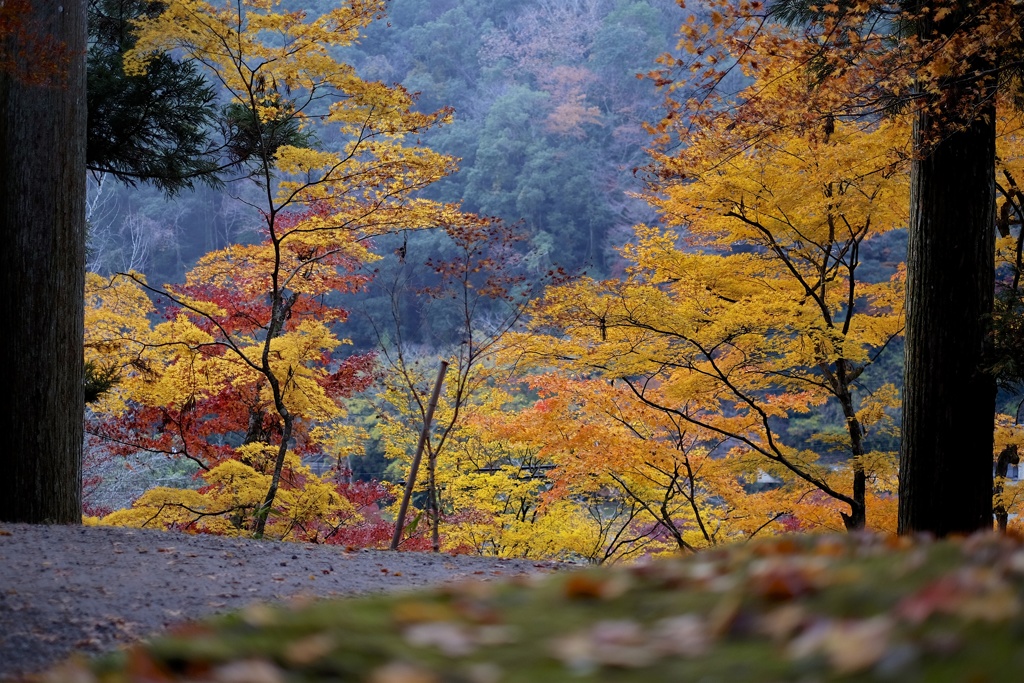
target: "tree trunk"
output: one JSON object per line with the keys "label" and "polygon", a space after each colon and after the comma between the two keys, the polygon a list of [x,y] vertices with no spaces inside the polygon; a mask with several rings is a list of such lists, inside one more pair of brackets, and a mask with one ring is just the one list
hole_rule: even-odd
{"label": "tree trunk", "polygon": [[[85,210],[85,66],[86,6],[84,0],[32,0],[21,19],[30,39],[27,57],[18,53],[18,39],[12,31],[0,37],[6,44],[3,53],[31,63],[0,64],[0,217],[5,245],[2,281],[2,319],[6,330],[0,377],[10,399],[0,418],[0,434],[4,434],[3,472],[0,478],[0,521],[40,523],[81,523],[81,463],[83,436],[83,313]],[[47,53],[57,54],[53,63]]]}
{"label": "tree trunk", "polygon": [[867,473],[864,468],[863,457],[865,453],[863,429],[859,422],[850,388],[850,361],[844,358],[839,358],[836,363],[834,393],[841,405],[850,439],[850,450],[853,474],[850,513],[841,513],[846,530],[851,532],[863,530],[866,526],[866,497]]}
{"label": "tree trunk", "polygon": [[[994,492],[993,499],[1002,494],[1009,471],[1009,465],[1019,465],[1018,446],[1014,444],[1004,447],[996,461]],[[997,530],[1002,533],[1006,533],[1010,514],[1001,500],[995,504],[995,518]]]}
{"label": "tree trunk", "polygon": [[934,144],[929,138],[939,125],[922,112],[915,123],[915,147],[929,150],[911,166],[911,208],[907,262],[906,341],[898,529],[900,533],[930,532],[940,536],[992,528],[992,496],[993,420],[996,392],[995,379],[983,369],[993,298],[994,277],[995,145],[994,111],[990,105],[965,129],[950,133]]}

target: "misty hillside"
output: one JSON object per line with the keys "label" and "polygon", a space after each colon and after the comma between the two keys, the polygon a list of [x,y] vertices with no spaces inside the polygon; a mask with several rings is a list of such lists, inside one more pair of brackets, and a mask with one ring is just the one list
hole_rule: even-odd
{"label": "misty hillside", "polygon": [[[642,124],[658,120],[660,96],[652,82],[636,77],[652,69],[659,54],[673,50],[675,29],[686,15],[673,0],[585,0],[578,2],[528,2],[392,0],[387,18],[369,27],[359,44],[339,55],[367,79],[400,84],[417,95],[422,111],[453,108],[453,123],[426,135],[423,143],[460,159],[461,171],[429,188],[428,196],[447,202],[461,202],[466,210],[521,224],[529,236],[533,263],[540,272],[554,265],[601,274],[615,269],[615,249],[628,238],[630,226],[650,218],[650,209],[627,194],[639,190],[648,138]],[[90,270],[102,273],[137,268],[157,283],[178,281],[199,256],[229,243],[251,241],[254,219],[228,195],[249,191],[239,187],[212,189],[201,186],[168,199],[152,187],[124,188],[106,178],[101,185],[93,178],[90,208],[91,238]],[[331,131],[322,132],[319,143],[329,147],[334,142]]]}

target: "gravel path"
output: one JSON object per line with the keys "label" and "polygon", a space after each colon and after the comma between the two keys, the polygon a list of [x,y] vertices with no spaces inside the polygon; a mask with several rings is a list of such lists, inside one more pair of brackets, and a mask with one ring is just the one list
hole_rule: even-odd
{"label": "gravel path", "polygon": [[347,552],[340,547],[192,535],[161,531],[102,527],[40,526],[0,523],[0,680],[13,680],[44,669],[74,652],[100,653],[155,633],[181,622],[241,608],[253,602],[282,601],[298,596],[336,596],[405,589],[470,578],[490,578],[556,570],[557,563],[406,552],[366,551]]}

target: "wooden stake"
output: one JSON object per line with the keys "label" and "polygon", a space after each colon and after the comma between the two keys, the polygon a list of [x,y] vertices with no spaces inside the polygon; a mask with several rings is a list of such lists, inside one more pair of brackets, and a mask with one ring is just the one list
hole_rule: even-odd
{"label": "wooden stake", "polygon": [[441,361],[438,374],[424,419],[424,424],[406,483],[405,489],[390,547],[391,550],[397,550],[401,541],[407,512],[415,482],[417,472],[428,436],[434,413],[448,365],[448,361]]}

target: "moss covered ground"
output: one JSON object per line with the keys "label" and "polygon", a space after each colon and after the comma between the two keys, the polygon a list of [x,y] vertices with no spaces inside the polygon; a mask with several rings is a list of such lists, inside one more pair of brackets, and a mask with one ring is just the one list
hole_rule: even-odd
{"label": "moss covered ground", "polygon": [[372,683],[533,683],[575,681],[757,682],[894,681],[901,683],[1021,683],[1024,679],[1024,544],[992,534],[939,542],[921,539],[829,535],[783,537],[628,566],[586,569],[498,582],[466,582],[429,591],[364,598],[251,607],[239,613],[196,624],[97,661],[72,660],[48,673],[46,680],[88,682],[218,681],[224,683],[281,683],[293,681],[366,681]]}

